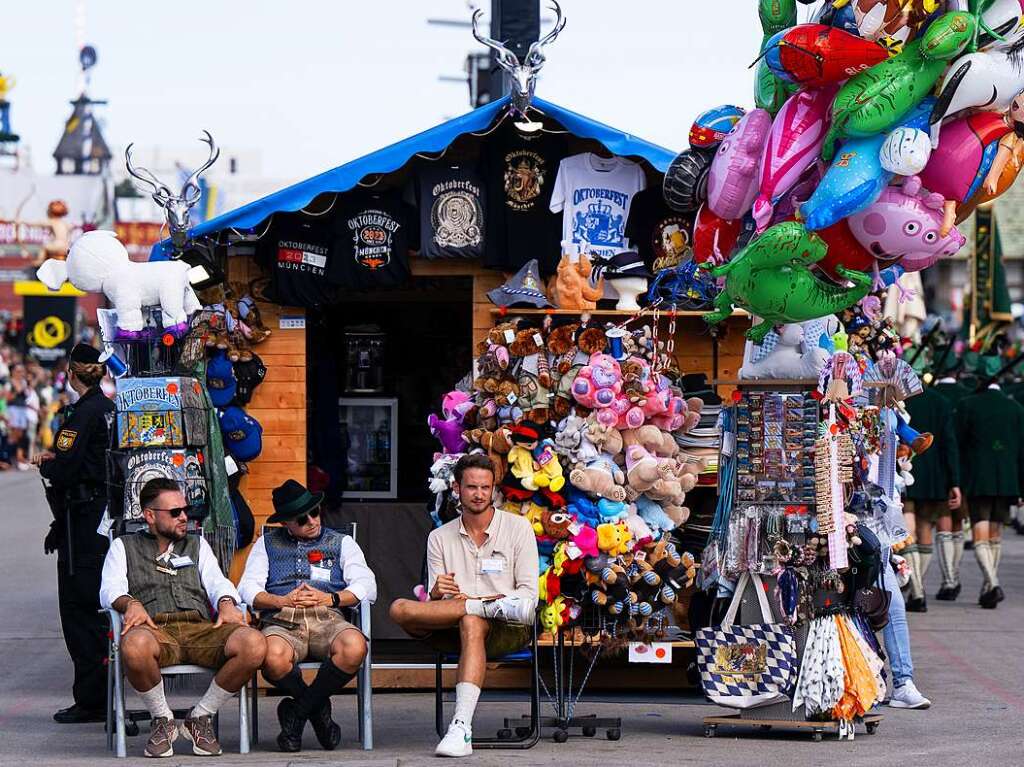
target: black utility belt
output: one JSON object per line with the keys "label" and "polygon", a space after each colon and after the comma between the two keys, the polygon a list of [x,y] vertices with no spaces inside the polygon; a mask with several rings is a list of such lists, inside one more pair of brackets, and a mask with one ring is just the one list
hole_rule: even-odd
{"label": "black utility belt", "polygon": [[65,492],[65,502],[69,504],[77,504],[88,503],[106,497],[105,487],[101,486],[76,486],[69,489]]}

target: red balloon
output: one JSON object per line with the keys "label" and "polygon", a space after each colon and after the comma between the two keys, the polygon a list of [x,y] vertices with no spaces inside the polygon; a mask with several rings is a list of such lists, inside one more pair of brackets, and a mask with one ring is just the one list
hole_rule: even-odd
{"label": "red balloon", "polygon": [[793,27],[785,33],[774,50],[767,54],[767,62],[772,71],[785,80],[796,83],[805,88],[813,88],[843,81],[887,59],[889,55],[881,45],[836,28],[820,24],[804,24]]}
{"label": "red balloon", "polygon": [[700,208],[696,216],[693,228],[693,247],[694,261],[698,263],[710,260],[715,254],[715,242],[717,234],[717,249],[726,261],[735,248],[742,226],[742,219],[728,220],[721,218],[711,211],[706,202]]}
{"label": "red balloon", "polygon": [[[876,260],[872,254],[862,246],[853,235],[845,219],[842,219],[835,224],[816,232],[826,242],[828,249],[824,258],[815,265],[832,280],[841,283],[845,282],[835,270],[838,266],[867,273],[873,271]],[[879,263],[880,268],[891,266],[894,262]]]}

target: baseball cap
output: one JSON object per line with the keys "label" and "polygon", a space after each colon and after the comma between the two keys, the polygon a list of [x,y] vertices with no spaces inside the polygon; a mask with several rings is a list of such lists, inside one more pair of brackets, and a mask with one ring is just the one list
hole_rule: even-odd
{"label": "baseball cap", "polygon": [[226,450],[235,458],[242,461],[250,461],[259,456],[262,448],[262,427],[257,421],[237,406],[229,406],[219,413],[219,421]]}
{"label": "baseball cap", "polygon": [[264,379],[267,372],[267,368],[259,357],[253,353],[251,360],[234,362],[234,374],[237,381],[237,388],[234,400],[235,404],[242,405],[249,404],[255,389]]}
{"label": "baseball cap", "polygon": [[225,351],[219,349],[207,363],[207,388],[214,407],[221,408],[228,406],[236,396],[237,382],[232,364],[228,359]]}

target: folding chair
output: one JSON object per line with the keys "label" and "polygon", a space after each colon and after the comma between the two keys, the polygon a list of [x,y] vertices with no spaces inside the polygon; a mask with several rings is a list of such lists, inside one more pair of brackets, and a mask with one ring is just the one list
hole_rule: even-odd
{"label": "folding chair", "polygon": [[[106,613],[110,621],[108,668],[106,730],[108,749],[115,750],[118,758],[126,758],[126,718],[123,669],[121,665],[120,644],[122,625],[122,615],[115,610],[108,609],[101,611]],[[248,698],[247,685],[238,692],[239,704],[240,754],[246,754],[250,752],[249,731]],[[187,664],[182,664],[160,668],[161,676],[210,674],[213,670],[199,666]],[[137,718],[132,716],[131,721],[134,726]],[[148,714],[137,717],[148,718]],[[241,610],[247,609],[242,605]],[[176,718],[179,712],[175,711]]]}
{"label": "folding chair", "polygon": [[[515,652],[487,660],[506,663],[525,662],[530,663],[531,685],[529,726],[516,726],[514,738],[509,718],[505,718],[505,727],[497,732],[497,737],[489,738],[473,737],[472,747],[482,749],[530,749],[540,740],[539,695],[539,669],[537,631],[534,623],[529,646]],[[435,673],[435,726],[438,736],[443,738],[445,734],[444,721],[443,663],[457,662],[459,656],[440,652],[436,654]]]}
{"label": "folding chair", "polygon": [[[373,750],[372,697],[372,675],[371,606],[369,600],[362,600],[358,605],[345,611],[350,622],[359,627],[367,642],[367,655],[357,674],[358,739],[364,750]],[[259,744],[259,688],[255,674],[251,683],[252,699],[253,742]],[[355,540],[357,526],[354,522],[335,526],[331,528],[350,536]],[[299,670],[314,670],[320,667],[320,662],[303,662],[299,664]]]}

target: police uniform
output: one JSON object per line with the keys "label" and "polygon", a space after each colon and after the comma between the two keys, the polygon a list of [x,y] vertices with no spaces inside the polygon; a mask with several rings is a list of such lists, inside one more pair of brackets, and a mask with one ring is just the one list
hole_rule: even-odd
{"label": "police uniform", "polygon": [[[73,706],[54,715],[57,721],[92,721],[105,711],[106,693],[107,620],[100,614],[99,593],[102,567],[109,540],[97,532],[105,507],[105,454],[110,445],[109,430],[115,407],[97,385],[84,392],[76,403],[63,408],[61,426],[54,438],[54,457],[40,464],[40,473],[50,486],[47,494],[55,519],[45,548],[55,547],[58,553],[58,590],[60,617],[65,641],[74,665]],[[92,364],[98,363],[98,351],[80,343],[72,351],[70,360]]]}

